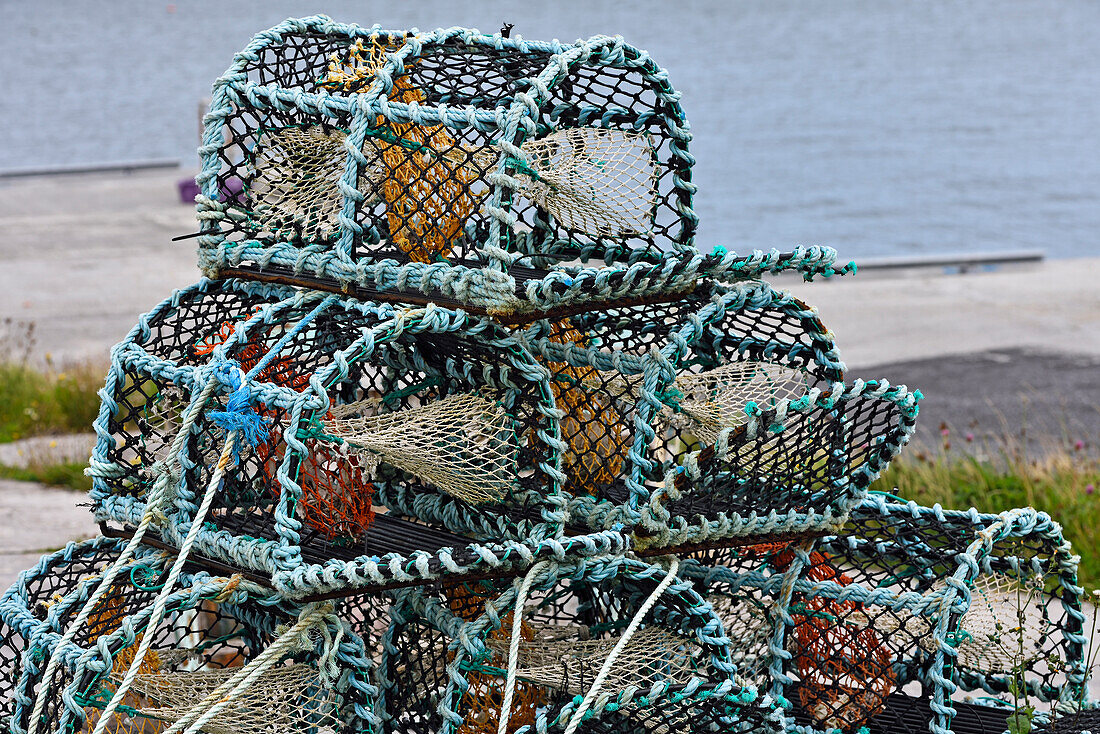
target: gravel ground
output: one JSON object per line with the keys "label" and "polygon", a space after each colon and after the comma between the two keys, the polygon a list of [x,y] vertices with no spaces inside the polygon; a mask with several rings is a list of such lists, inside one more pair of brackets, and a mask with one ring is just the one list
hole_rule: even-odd
{"label": "gravel ground", "polygon": [[915,439],[934,446],[941,441],[940,428],[946,422],[956,446],[962,442],[966,433],[973,433],[978,445],[985,439],[997,440],[1010,437],[1025,442],[1029,450],[1045,451],[1055,446],[1083,441],[1095,449],[1100,438],[1100,357],[1016,348],[884,364],[860,372],[869,375],[880,375],[923,392]]}

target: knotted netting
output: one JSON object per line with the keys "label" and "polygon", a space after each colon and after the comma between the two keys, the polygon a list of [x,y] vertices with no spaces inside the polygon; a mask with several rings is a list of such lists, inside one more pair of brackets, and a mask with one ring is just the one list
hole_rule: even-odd
{"label": "knotted netting", "polygon": [[547,212],[561,227],[596,237],[614,238],[649,234],[656,218],[658,173],[653,150],[646,134],[627,131],[593,128],[571,128],[523,143],[520,150],[531,159],[527,173],[532,181],[520,191]]}
{"label": "knotted netting", "polygon": [[[325,241],[338,233],[342,202],[338,184],[344,173],[347,156],[346,132],[321,125],[290,127],[265,131],[258,138],[253,155],[253,167],[249,195],[253,198],[256,226],[276,237],[295,237],[311,241]],[[357,186],[362,190],[374,190],[382,177],[378,167],[365,166],[360,173]]]}
{"label": "knotted netting", "polygon": [[[574,366],[564,362],[545,362],[554,379],[550,384],[556,404],[563,414],[560,420],[561,437],[567,447],[562,457],[562,469],[568,477],[568,486],[573,494],[591,494],[599,487],[613,482],[621,471],[631,438],[624,416],[619,410],[614,392],[602,390],[598,371],[590,367]],[[587,339],[568,319],[551,325],[548,338],[556,343],[586,345]]]}
{"label": "knotted netting", "polygon": [[[604,663],[622,638],[586,639],[590,633],[587,627],[548,626],[533,628],[530,641],[519,643],[517,677],[521,680],[575,695],[584,695],[592,684]],[[700,660],[702,650],[693,641],[659,628],[644,628],[625,642],[603,684],[614,690],[633,685],[644,687],[665,680],[672,685],[685,685],[693,678],[707,677],[706,662]],[[487,640],[487,646],[501,659],[507,654],[510,644],[510,636]]]}
{"label": "knotted netting", "polygon": [[[288,613],[263,596],[265,592],[239,578],[211,578],[207,573],[182,574],[183,590],[161,593],[168,554],[143,551],[121,566],[107,589],[96,591],[120,560],[121,543],[88,542],[76,565],[95,572],[75,576],[60,553],[40,564],[41,573],[64,580],[41,609],[29,607],[29,579],[23,578],[18,611],[6,617],[29,639],[19,676],[12,726],[30,732],[79,731],[98,734],[172,734],[203,731],[219,734],[235,732],[370,732],[376,721],[371,709],[374,690],[362,640],[327,607],[309,607]],[[72,625],[77,630],[68,643],[59,634]],[[46,665],[66,645],[56,669]],[[166,613],[158,620],[158,607]]]}
{"label": "knotted netting", "polygon": [[380,668],[385,706],[398,731],[459,731],[474,734],[516,730],[531,722],[536,730],[579,731],[685,732],[698,730],[755,731],[766,713],[749,705],[756,695],[733,680],[732,646],[707,604],[667,570],[621,559],[594,560],[585,573],[536,564],[524,579],[467,589],[457,596],[467,605],[456,613],[455,592],[444,591],[445,604],[422,592],[409,592],[383,647],[387,650]]}
{"label": "knotted netting", "polygon": [[[221,423],[241,410],[260,426],[256,439],[233,446],[225,474],[218,478],[208,512],[194,542],[196,554],[267,574],[321,565],[331,559],[354,563],[392,552],[437,551],[463,541],[446,532],[431,533],[414,523],[418,518],[463,534],[476,529],[486,537],[539,538],[558,531],[564,517],[557,463],[557,416],[544,372],[515,336],[491,322],[440,309],[410,310],[237,281],[204,282],[175,295],[148,315],[120,348],[97,425],[93,499],[101,516],[130,528],[141,518],[159,477],[176,486],[171,493],[159,492],[165,516],[191,517],[210,487],[230,434]],[[178,547],[185,533],[177,522],[155,526],[158,539]],[[373,530],[376,506],[391,510],[385,529]],[[285,539],[290,556],[276,561],[274,547]]]}
{"label": "knotted netting", "polygon": [[451,495],[473,504],[501,501],[516,483],[518,446],[512,419],[500,404],[478,394],[455,394],[418,407],[383,414],[363,415],[364,409],[376,407],[377,401],[354,403],[333,408],[324,423],[326,434],[342,440],[350,450],[358,454],[368,473],[372,473],[379,463],[383,462],[432,484]]}

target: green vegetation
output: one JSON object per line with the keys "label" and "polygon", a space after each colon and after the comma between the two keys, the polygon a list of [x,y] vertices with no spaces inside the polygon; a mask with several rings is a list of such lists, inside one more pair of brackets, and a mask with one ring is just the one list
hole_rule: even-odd
{"label": "green vegetation", "polygon": [[101,366],[85,363],[57,368],[48,354],[40,366],[31,361],[37,343],[34,323],[17,321],[9,317],[0,321],[0,444],[38,435],[88,432],[97,413],[99,401],[96,392],[103,384],[105,370]]}
{"label": "green vegetation", "polygon": [[37,482],[43,484],[64,487],[84,492],[90,491],[92,484],[91,478],[84,475],[85,463],[43,464],[33,464],[24,468],[19,468],[0,465],[0,478],[13,480]]}
{"label": "green vegetation", "polygon": [[1062,525],[1066,537],[1081,556],[1080,581],[1088,589],[1100,589],[1100,513],[1100,455],[1082,440],[1070,441],[1029,452],[1013,439],[1000,439],[991,446],[975,444],[971,434],[964,435],[961,448],[953,448],[949,428],[941,426],[942,444],[932,451],[914,446],[902,454],[872,487],[927,506],[937,503],[946,508],[963,509],[973,506],[982,511],[998,512],[1017,507],[1030,506],[1046,512]]}
{"label": "green vegetation", "polygon": [[103,383],[103,369],[86,364],[63,370],[56,370],[51,367],[37,368],[24,363],[0,363],[0,442],[8,442],[36,435],[89,432],[98,410],[99,401],[96,393]]}

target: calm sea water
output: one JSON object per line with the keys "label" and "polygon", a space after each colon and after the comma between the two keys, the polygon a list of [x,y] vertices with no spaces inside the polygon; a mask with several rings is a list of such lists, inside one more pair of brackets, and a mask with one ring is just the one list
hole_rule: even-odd
{"label": "calm sea water", "polygon": [[162,2],[119,0],[103,3],[0,0],[0,24],[6,29],[0,59],[0,169],[170,157],[197,165],[197,103],[253,33],[289,16],[324,12],[340,20],[398,28],[467,25],[491,32],[508,20],[526,37],[574,39],[600,33],[620,33],[668,69],[693,126],[702,247],[722,243],[734,248],[829,244],[851,257],[1040,248],[1052,256],[1097,255],[1100,229],[1100,2],[1070,2],[849,0],[845,2],[596,0],[531,3],[465,0],[268,2],[261,5],[217,0]]}

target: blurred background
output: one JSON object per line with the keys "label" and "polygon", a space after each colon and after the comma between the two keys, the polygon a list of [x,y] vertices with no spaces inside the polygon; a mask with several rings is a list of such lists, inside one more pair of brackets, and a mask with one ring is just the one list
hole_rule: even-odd
{"label": "blurred background", "polygon": [[75,0],[28,3],[4,0],[3,103],[0,107],[0,171],[169,159],[197,168],[198,103],[253,34],[288,17],[324,12],[339,21],[393,28],[471,26],[492,34],[506,21],[527,38],[572,40],[598,34],[620,34],[667,69],[693,127],[701,247],[722,243],[740,249],[828,243],[847,257],[1040,249],[1053,258],[1095,254],[1100,221],[1100,124],[1100,55],[1095,53],[1100,3],[985,0],[975,2],[863,0],[810,4],[785,0],[663,0],[532,3],[423,0],[416,2],[226,2],[222,0],[86,3]]}

